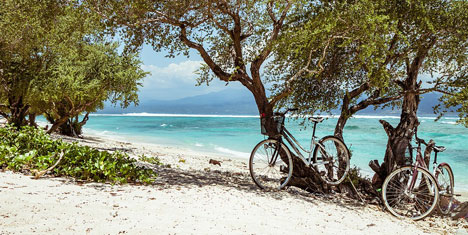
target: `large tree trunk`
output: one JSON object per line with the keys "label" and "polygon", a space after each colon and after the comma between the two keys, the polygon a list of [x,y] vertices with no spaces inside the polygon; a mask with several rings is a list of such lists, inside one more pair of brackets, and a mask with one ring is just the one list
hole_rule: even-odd
{"label": "large tree trunk", "polygon": [[64,123],[58,127],[58,129],[59,133],[65,135],[75,137],[79,137],[82,133],[82,128],[86,123],[89,119],[89,113],[90,112],[86,113],[82,120],[83,121],[79,121],[79,116],[75,116],[74,118],[70,118]]}
{"label": "large tree trunk", "polygon": [[59,127],[66,123],[69,117],[67,116],[63,117],[62,117],[58,119],[53,122],[51,127],[50,128],[47,132],[49,134],[53,133],[59,129]]}
{"label": "large tree trunk", "polygon": [[417,112],[420,100],[419,93],[417,92],[421,85],[421,83],[417,83],[417,80],[419,69],[422,63],[423,57],[416,57],[408,70],[407,77],[404,81],[399,84],[402,88],[404,93],[403,98],[402,111],[399,123],[395,129],[388,121],[380,120],[381,123],[388,136],[387,146],[383,163],[379,166],[378,161],[375,160],[370,163],[371,167],[376,173],[373,180],[373,183],[376,188],[380,188],[381,185],[386,176],[396,168],[405,164],[405,154],[408,149],[409,144],[414,134],[414,130],[419,124],[417,116]]}

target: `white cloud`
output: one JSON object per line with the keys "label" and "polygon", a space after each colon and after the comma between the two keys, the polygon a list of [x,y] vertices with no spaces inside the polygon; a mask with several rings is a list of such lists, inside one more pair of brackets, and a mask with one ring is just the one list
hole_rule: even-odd
{"label": "white cloud", "polygon": [[159,67],[155,65],[143,65],[142,68],[143,70],[152,73],[144,81],[144,87],[163,88],[172,88],[176,87],[181,84],[179,83],[195,85],[196,83],[196,76],[195,72],[201,65],[202,61],[194,61],[188,60],[178,64],[172,63],[165,67]]}
{"label": "white cloud", "polygon": [[[198,95],[219,91],[227,88],[224,82],[221,82],[215,79],[209,86],[204,85],[196,86],[197,83],[195,71],[199,68],[203,61],[186,60],[179,63],[171,63],[164,67],[162,67],[155,65],[143,65],[142,69],[152,74],[144,79],[143,86],[140,90],[139,96],[141,101],[154,99],[163,100],[169,100]],[[229,88],[234,86],[239,88],[239,84],[230,84]]]}

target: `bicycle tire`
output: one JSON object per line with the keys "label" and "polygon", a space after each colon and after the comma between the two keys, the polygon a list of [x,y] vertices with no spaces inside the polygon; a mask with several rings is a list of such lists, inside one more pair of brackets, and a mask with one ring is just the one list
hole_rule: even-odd
{"label": "bicycle tire", "polygon": [[426,170],[422,168],[416,168],[416,177],[413,190],[407,190],[414,173],[414,166],[405,166],[394,171],[387,176],[382,186],[382,197],[385,206],[390,213],[399,218],[409,218],[415,220],[420,220],[431,214],[438,204],[439,198],[439,193],[435,178]]}
{"label": "bicycle tire", "polygon": [[[438,210],[441,214],[445,215],[449,214],[452,208],[453,201],[454,197],[454,179],[453,172],[450,166],[446,163],[442,163],[437,166],[437,169],[435,175],[435,180],[436,178],[439,188],[439,193],[440,197],[438,205]],[[444,203],[446,205],[440,205]],[[444,169],[445,171],[447,173],[444,173]]]}
{"label": "bicycle tire", "polygon": [[[325,154],[322,148],[317,145],[315,147],[313,155],[313,162],[315,170],[319,173],[323,181],[330,185],[337,185],[341,183],[345,179],[348,174],[350,167],[350,157],[349,151],[347,147],[342,140],[334,136],[326,136],[319,140],[319,144],[325,148]],[[328,162],[332,161],[332,165],[328,164],[319,164],[324,161]],[[337,161],[338,165],[334,165]]]}
{"label": "bicycle tire", "polygon": [[283,156],[277,156],[276,162],[270,163],[274,155],[274,151],[278,146],[280,142],[278,140],[268,139],[260,142],[255,146],[250,156],[249,165],[250,175],[257,186],[265,190],[279,190],[284,188],[288,183],[291,178],[293,170],[293,164],[290,152],[287,147],[282,142],[280,146],[284,153]]}

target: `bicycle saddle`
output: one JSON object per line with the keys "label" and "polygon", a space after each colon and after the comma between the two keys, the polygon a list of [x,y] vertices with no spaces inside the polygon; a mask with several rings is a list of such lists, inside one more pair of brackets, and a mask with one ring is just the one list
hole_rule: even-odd
{"label": "bicycle saddle", "polygon": [[434,150],[438,152],[442,152],[446,150],[447,149],[443,146],[434,146]]}
{"label": "bicycle saddle", "polygon": [[309,117],[308,119],[313,122],[320,123],[325,119],[322,117]]}

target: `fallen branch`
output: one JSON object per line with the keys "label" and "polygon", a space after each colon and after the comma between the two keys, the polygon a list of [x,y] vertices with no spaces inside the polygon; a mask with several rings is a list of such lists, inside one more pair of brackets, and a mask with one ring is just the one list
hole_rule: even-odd
{"label": "fallen branch", "polygon": [[[55,164],[48,168],[42,171],[34,170],[31,171],[34,176],[34,179],[38,179],[45,174],[53,169],[59,164],[62,159],[64,155],[64,152],[62,151],[58,160]],[[55,155],[56,157],[56,154]]]}

